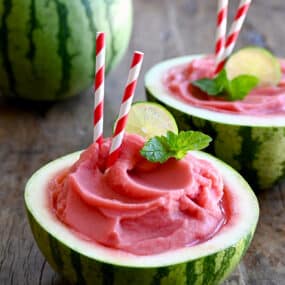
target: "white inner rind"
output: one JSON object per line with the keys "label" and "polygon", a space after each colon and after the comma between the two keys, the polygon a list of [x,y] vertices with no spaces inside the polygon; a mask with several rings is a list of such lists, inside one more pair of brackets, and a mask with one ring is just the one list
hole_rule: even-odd
{"label": "white inner rind", "polygon": [[260,115],[258,116],[226,113],[221,110],[220,112],[192,106],[172,95],[162,83],[162,78],[170,68],[191,62],[194,59],[203,57],[205,55],[192,55],[176,58],[175,58],[162,62],[156,65],[148,71],[145,77],[145,87],[155,98],[169,106],[187,114],[197,117],[225,124],[243,126],[272,127],[285,127],[285,115],[276,115],[272,114],[268,115]]}
{"label": "white inner rind", "polygon": [[224,163],[205,153],[201,152],[190,152],[197,157],[205,159],[211,162],[221,173],[226,185],[231,185],[231,190],[235,197],[235,212],[238,212],[237,220],[233,225],[227,226],[223,226],[219,233],[209,240],[200,244],[149,256],[137,256],[126,252],[105,247],[94,242],[84,240],[78,236],[56,218],[48,205],[47,189],[50,179],[62,170],[70,166],[79,158],[80,152],[76,152],[51,162],[37,171],[29,180],[26,186],[25,193],[25,202],[28,210],[39,224],[51,235],[55,237],[62,243],[80,253],[91,258],[108,263],[131,267],[148,267],[167,266],[192,260],[215,253],[234,245],[254,229],[258,220],[259,210],[257,199],[248,185],[242,177],[235,171]]}

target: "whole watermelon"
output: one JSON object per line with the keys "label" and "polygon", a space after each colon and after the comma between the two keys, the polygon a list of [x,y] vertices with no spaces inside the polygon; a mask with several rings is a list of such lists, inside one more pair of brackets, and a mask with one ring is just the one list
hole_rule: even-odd
{"label": "whole watermelon", "polygon": [[1,0],[0,5],[0,95],[10,96],[33,100],[60,100],[74,95],[88,87],[92,82],[94,74],[96,31],[106,31],[106,68],[107,72],[117,63],[127,48],[131,32],[132,22],[132,5],[131,0],[22,0],[14,1],[10,0]]}

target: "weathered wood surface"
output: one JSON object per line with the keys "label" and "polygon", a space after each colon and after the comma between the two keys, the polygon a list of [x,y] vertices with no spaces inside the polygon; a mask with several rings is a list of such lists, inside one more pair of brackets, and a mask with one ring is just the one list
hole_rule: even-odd
{"label": "weathered wood surface", "polygon": [[[50,267],[45,261],[35,244],[28,226],[23,204],[23,192],[25,183],[30,175],[38,168],[47,162],[57,157],[85,147],[92,141],[92,93],[89,91],[69,101],[46,106],[9,102],[0,98],[0,244],[0,285],[66,284]],[[135,21],[133,35],[127,56],[107,79],[106,96],[106,134],[110,133],[112,122],[117,111],[126,77],[132,50],[137,49],[145,52],[143,73],[154,64],[169,57],[193,53],[205,53],[213,51],[215,14],[215,1],[201,0],[155,0],[134,0]],[[285,183],[281,183],[273,189],[259,195],[261,210],[260,221],[252,245],[236,271],[224,284],[261,285],[281,285],[285,283]],[[284,48],[285,44],[284,27],[285,0],[259,0],[254,2],[237,45],[257,44],[268,47],[280,56],[285,55]],[[141,75],[136,100],[144,99],[143,81]],[[238,1],[231,1],[231,17]]]}

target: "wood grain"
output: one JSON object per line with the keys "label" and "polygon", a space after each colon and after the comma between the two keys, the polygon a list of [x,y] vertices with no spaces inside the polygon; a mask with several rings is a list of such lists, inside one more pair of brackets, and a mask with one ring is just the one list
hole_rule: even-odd
{"label": "wood grain", "polygon": [[[86,147],[92,141],[92,91],[90,90],[69,101],[48,105],[9,101],[0,98],[0,207],[0,285],[67,284],[47,264],[34,243],[25,214],[23,200],[24,185],[34,171],[47,162],[57,157]],[[200,0],[155,0],[135,0],[134,5],[134,31],[128,52],[120,64],[107,78],[105,113],[105,125],[106,135],[110,134],[115,114],[118,109],[128,70],[131,54],[134,49],[145,51],[145,57],[142,74],[154,64],[166,58],[188,54],[213,52],[214,38],[216,1]],[[285,182],[259,195],[261,210],[260,220],[254,240],[245,257],[234,273],[223,285],[285,285]],[[250,44],[256,44],[269,48],[278,55],[284,56],[285,39],[283,22],[285,9],[285,0],[260,0],[253,3],[238,42],[238,47]],[[145,100],[142,75],[138,85],[136,100]],[[230,17],[239,1],[231,1]]]}

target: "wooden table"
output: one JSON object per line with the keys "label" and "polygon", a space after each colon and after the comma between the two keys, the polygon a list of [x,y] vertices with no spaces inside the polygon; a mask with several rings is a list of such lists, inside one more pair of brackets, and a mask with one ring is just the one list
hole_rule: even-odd
{"label": "wooden table", "polygon": [[[66,284],[48,265],[39,251],[32,237],[24,211],[23,194],[25,184],[30,175],[43,164],[60,156],[86,147],[92,141],[92,94],[91,90],[67,102],[45,105],[39,104],[35,105],[11,102],[0,98],[0,190],[0,285]],[[215,14],[215,1],[203,0],[164,0],[158,1],[136,0],[134,4],[135,21],[133,35],[127,55],[117,68],[110,75],[107,80],[105,113],[106,133],[110,134],[111,126],[118,108],[121,95],[126,79],[131,54],[134,49],[143,50],[145,54],[143,73],[154,64],[169,57],[195,53],[205,53],[213,51]],[[247,253],[235,272],[224,284],[263,285],[281,285],[285,283],[285,183],[281,183],[272,189],[259,195],[261,211],[260,220],[254,240]],[[238,47],[250,44],[257,44],[271,49],[278,55],[285,55],[284,17],[285,9],[285,0],[260,0],[254,1],[238,43]],[[136,95],[137,100],[145,99],[142,75]],[[238,1],[230,1],[232,5],[230,15],[232,16]]]}

